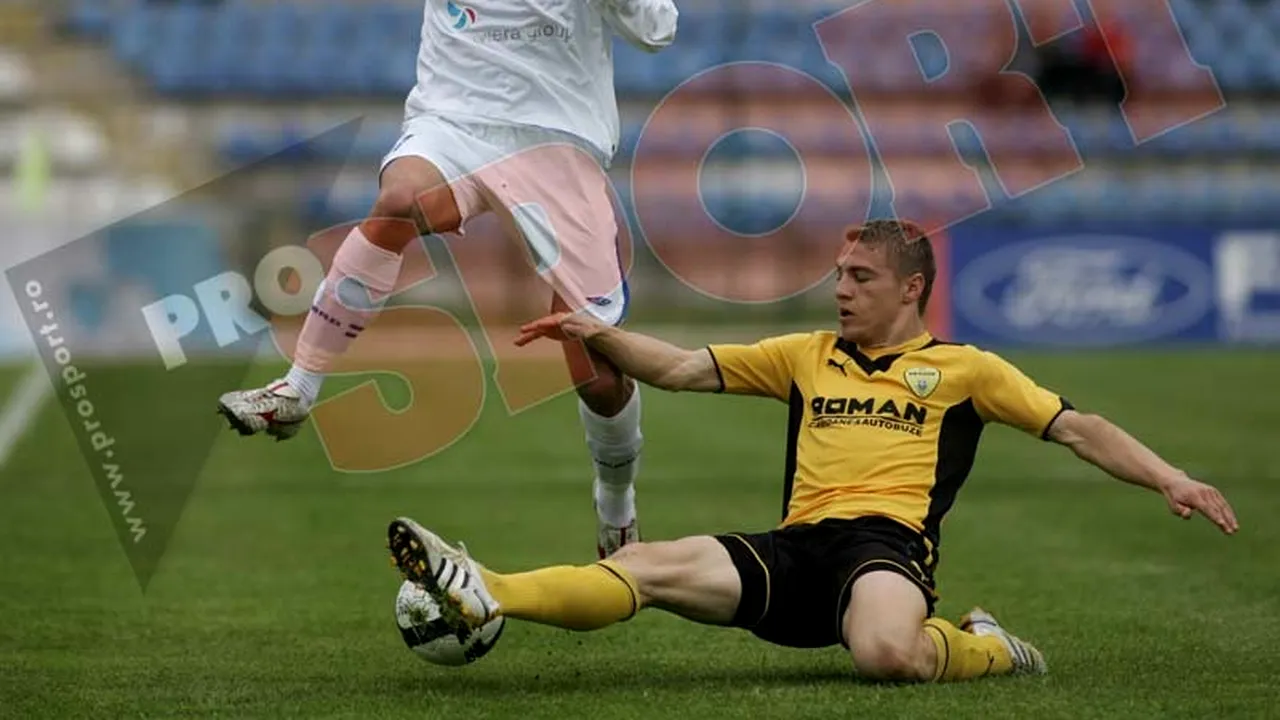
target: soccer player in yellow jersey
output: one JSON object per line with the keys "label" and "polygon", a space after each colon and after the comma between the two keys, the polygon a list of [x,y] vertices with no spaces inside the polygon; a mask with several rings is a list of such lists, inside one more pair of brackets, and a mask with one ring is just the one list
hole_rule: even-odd
{"label": "soccer player in yellow jersey", "polygon": [[926,332],[923,316],[936,272],[930,240],[915,224],[879,219],[850,230],[837,262],[838,330],[777,336],[749,345],[723,344],[690,351],[578,315],[555,315],[526,326],[519,344],[541,337],[581,341],[608,357],[626,374],[660,389],[764,396],[785,402],[790,406],[784,515],[780,527],[761,533],[737,533],[628,545],[604,561],[585,566],[560,566],[507,575],[492,572],[408,518],[397,519],[388,529],[392,556],[407,579],[425,588],[451,623],[473,628],[498,615],[578,630],[591,630],[629,619],[642,608],[657,607],[697,622],[746,628],[765,641],[793,647],[846,646],[859,676],[887,681],[950,681],[1047,670],[1041,652],[1001,627],[989,613],[976,609],[954,624],[933,615],[940,524],[969,473],[985,423],[1000,422],[1061,445],[1121,480],[1161,492],[1173,513],[1186,518],[1199,511],[1228,535],[1238,530],[1233,511],[1217,489],[1186,476],[1118,427],[1098,416],[1076,411],[1064,398],[1039,386],[1001,357],[974,347],[943,342]]}

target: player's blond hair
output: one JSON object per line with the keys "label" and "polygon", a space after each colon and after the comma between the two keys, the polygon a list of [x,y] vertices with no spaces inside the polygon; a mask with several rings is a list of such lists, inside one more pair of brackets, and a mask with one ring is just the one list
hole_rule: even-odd
{"label": "player's blond hair", "polygon": [[924,313],[930,298],[937,272],[936,262],[930,237],[920,226],[913,222],[895,219],[876,219],[846,230],[846,239],[850,242],[860,242],[872,247],[884,247],[890,265],[902,279],[917,273],[923,275],[924,285],[918,304],[919,313]]}

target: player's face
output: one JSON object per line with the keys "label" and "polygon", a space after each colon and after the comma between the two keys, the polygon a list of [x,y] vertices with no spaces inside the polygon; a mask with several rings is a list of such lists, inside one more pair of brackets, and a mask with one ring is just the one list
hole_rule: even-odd
{"label": "player's face", "polygon": [[844,248],[837,260],[837,279],[836,294],[842,338],[850,342],[865,344],[876,342],[887,333],[904,309],[904,283],[890,265],[884,248],[869,246],[859,242],[849,242]]}

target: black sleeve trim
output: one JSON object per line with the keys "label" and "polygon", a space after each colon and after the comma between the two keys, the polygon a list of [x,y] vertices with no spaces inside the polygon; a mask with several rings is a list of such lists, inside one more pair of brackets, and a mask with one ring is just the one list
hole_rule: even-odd
{"label": "black sleeve trim", "polygon": [[1053,425],[1063,413],[1069,410],[1073,410],[1076,408],[1064,397],[1060,397],[1061,407],[1045,427],[1040,437],[1045,441],[1049,440],[1049,433]]}
{"label": "black sleeve trim", "polygon": [[719,389],[715,392],[720,393],[725,392],[726,387],[723,375],[718,361],[712,349],[709,346],[705,348],[711,358],[717,377],[719,385]]}

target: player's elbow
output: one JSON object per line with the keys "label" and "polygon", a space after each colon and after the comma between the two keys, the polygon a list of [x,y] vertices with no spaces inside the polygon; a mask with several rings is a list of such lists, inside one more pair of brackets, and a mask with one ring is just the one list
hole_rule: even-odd
{"label": "player's elbow", "polygon": [[1073,410],[1066,410],[1056,419],[1049,430],[1050,439],[1079,453],[1100,439],[1111,425],[1108,420],[1099,415],[1092,413],[1084,413]]}
{"label": "player's elbow", "polygon": [[682,363],[671,368],[656,378],[651,384],[659,389],[671,392],[685,392],[693,389],[691,374],[686,366]]}
{"label": "player's elbow", "polygon": [[649,54],[656,54],[670,45],[670,42],[661,42],[643,41],[637,45],[640,49]]}
{"label": "player's elbow", "polygon": [[632,39],[632,45],[637,48],[645,52],[652,54],[657,53],[673,44],[675,36],[673,30],[668,33],[655,33],[637,36]]}
{"label": "player's elbow", "polygon": [[672,45],[676,38],[678,23],[678,12],[674,5],[667,5],[654,11],[647,27],[633,38],[633,44],[640,49],[650,53],[656,53]]}

